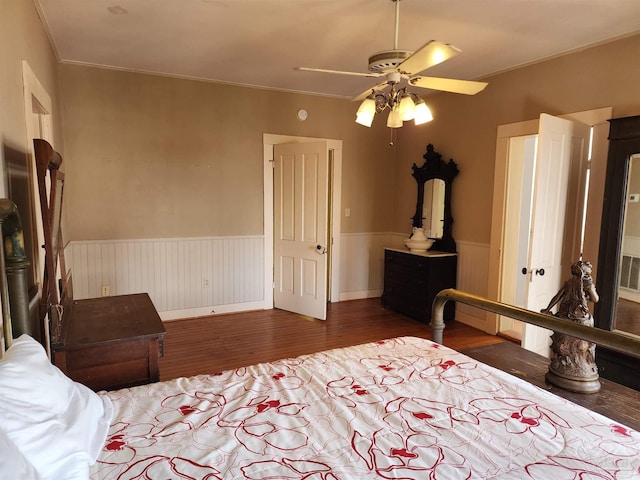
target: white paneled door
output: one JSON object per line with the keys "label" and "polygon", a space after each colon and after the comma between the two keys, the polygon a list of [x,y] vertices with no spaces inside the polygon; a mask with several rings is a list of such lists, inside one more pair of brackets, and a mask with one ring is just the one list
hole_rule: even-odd
{"label": "white paneled door", "polygon": [[[570,265],[579,259],[579,234],[575,231],[581,229],[581,223],[577,220],[582,217],[576,206],[575,198],[581,198],[578,192],[584,192],[579,183],[584,182],[581,166],[586,164],[588,151],[589,127],[580,123],[542,114],[540,120],[536,161],[536,178],[534,183],[532,223],[527,274],[529,278],[526,306],[529,310],[539,311],[546,307],[563,283],[563,279],[570,275]],[[550,331],[527,324],[523,331],[522,346],[545,356],[549,356],[549,341]]]}
{"label": "white paneled door", "polygon": [[329,159],[327,141],[309,143],[279,144],[274,146],[274,307],[321,319],[326,320],[328,239],[328,181]]}

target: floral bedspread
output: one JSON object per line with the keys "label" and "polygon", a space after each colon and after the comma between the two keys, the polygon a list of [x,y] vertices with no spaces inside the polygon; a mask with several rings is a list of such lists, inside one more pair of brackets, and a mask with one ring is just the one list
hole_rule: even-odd
{"label": "floral bedspread", "polygon": [[328,480],[401,478],[406,479],[614,479],[640,478],[640,433],[619,424],[443,346],[419,338],[403,337],[220,372],[105,393],[112,399],[116,411],[105,446],[91,473],[91,479],[299,479]]}

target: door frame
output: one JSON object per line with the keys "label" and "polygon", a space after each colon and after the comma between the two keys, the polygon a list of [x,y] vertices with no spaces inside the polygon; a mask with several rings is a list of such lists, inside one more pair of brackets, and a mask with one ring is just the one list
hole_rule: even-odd
{"label": "door frame", "polygon": [[329,157],[332,162],[330,166],[329,212],[330,255],[327,275],[329,283],[328,301],[333,302],[339,301],[340,287],[339,283],[340,275],[340,240],[342,161],[342,140],[311,137],[305,137],[264,133],[263,138],[263,167],[264,189],[263,195],[264,241],[264,309],[272,309],[274,304],[273,293],[274,258],[273,225],[274,220],[273,207],[274,192],[273,175],[273,146],[282,143],[304,143],[320,141],[326,141],[329,149],[334,154]]}
{"label": "door frame", "polygon": [[[42,245],[44,241],[44,234],[38,182],[36,170],[33,139],[42,138],[54,145],[53,103],[50,96],[26,60],[22,60],[23,95],[25,111],[26,151],[29,164],[28,168],[32,187],[31,198],[33,219],[36,223],[30,227],[35,228],[32,233],[37,245]],[[45,253],[43,248],[39,248],[37,256],[32,259],[36,276],[35,281],[38,286],[38,290],[33,297],[29,299],[29,315],[38,319],[38,311],[43,288],[42,280],[44,276],[45,262]],[[44,323],[41,327],[45,342],[45,347],[48,357],[51,358],[49,323],[49,316],[47,313]]]}
{"label": "door frame", "polygon": [[[32,194],[31,198],[36,231],[34,233],[38,245],[44,244],[44,235],[42,223],[39,191],[35,166],[35,158],[33,142],[33,138],[42,138],[54,145],[52,117],[52,103],[51,98],[31,68],[27,61],[23,59],[22,65],[24,102],[25,108],[25,124],[27,140],[26,151],[29,162],[29,173],[31,181]],[[37,298],[42,294],[42,286],[41,281],[44,271],[44,249],[38,248],[39,256],[31,260],[36,263],[38,290]],[[44,113],[34,113],[39,107]],[[30,300],[34,304],[35,298]]]}
{"label": "door frame", "polygon": [[[509,167],[509,143],[511,137],[516,137],[537,134],[539,119],[507,124],[498,126],[495,161],[491,234],[489,254],[489,264],[487,293],[489,298],[501,302],[502,294],[502,254],[505,231],[506,201]],[[577,121],[594,127],[600,124],[607,124],[612,115],[612,106],[557,116],[561,118]],[[487,313],[484,320],[472,325],[492,334],[497,334],[499,330],[499,315],[491,313]],[[597,195],[602,203],[603,185],[604,180],[591,174],[589,190],[588,209],[594,202]],[[595,223],[601,220],[594,215],[590,220],[591,228],[585,232],[585,253],[589,244],[590,249],[597,248],[598,238],[592,236],[599,235],[599,225],[594,229]],[[594,134],[605,138],[594,138],[592,143],[599,144],[606,143],[607,129],[594,129]],[[592,171],[596,167],[599,171],[602,167],[593,162],[600,157],[592,155]],[[606,164],[606,155],[601,161]]]}

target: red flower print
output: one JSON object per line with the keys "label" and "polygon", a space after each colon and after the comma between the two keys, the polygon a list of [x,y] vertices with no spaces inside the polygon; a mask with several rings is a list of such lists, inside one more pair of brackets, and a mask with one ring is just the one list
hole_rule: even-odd
{"label": "red flower print", "polygon": [[184,415],[188,415],[196,411],[195,407],[188,405],[184,405],[180,407],[179,408],[179,409],[183,416]]}
{"label": "red flower print", "polygon": [[270,408],[276,408],[280,406],[280,401],[278,400],[271,400],[257,404],[257,410],[260,414],[261,413]]}
{"label": "red flower print", "polygon": [[110,438],[105,445],[105,449],[109,451],[117,451],[122,450],[122,449],[126,444],[123,440],[124,435],[120,434],[121,435],[115,435]]}

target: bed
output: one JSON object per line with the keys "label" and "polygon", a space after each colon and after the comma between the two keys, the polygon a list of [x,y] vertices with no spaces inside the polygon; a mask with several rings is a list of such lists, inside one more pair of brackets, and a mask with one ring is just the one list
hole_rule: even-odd
{"label": "bed", "polygon": [[401,337],[231,370],[97,394],[67,378],[48,362],[43,347],[25,335],[16,340],[0,362],[1,478],[40,479],[253,479],[314,479],[331,480],[383,478],[442,479],[494,478],[499,479],[617,479],[640,478],[640,433],[436,343],[421,338]]}

